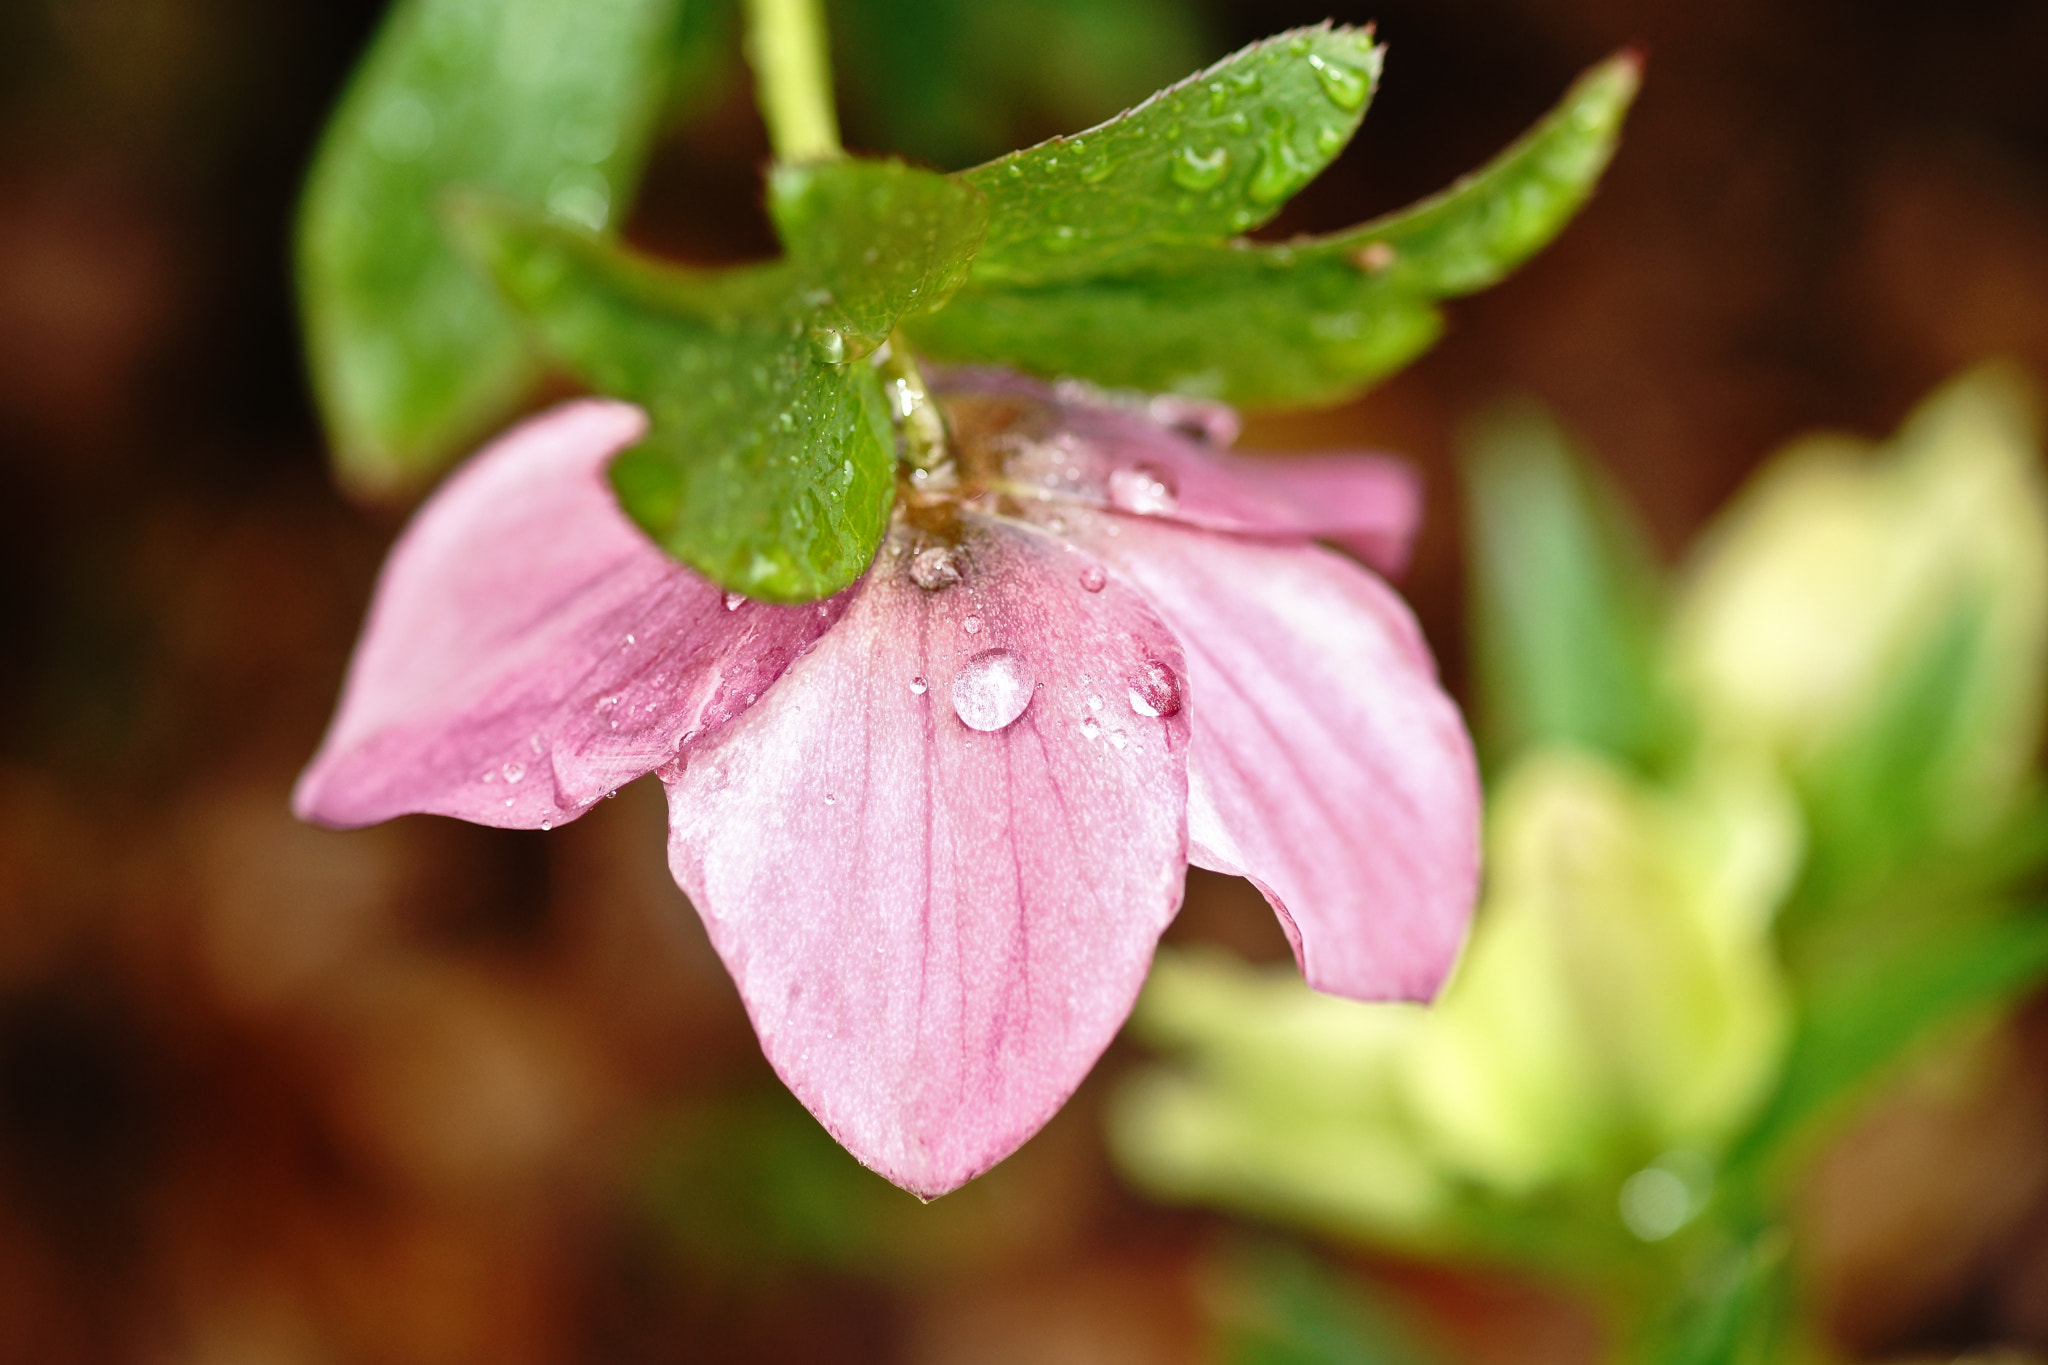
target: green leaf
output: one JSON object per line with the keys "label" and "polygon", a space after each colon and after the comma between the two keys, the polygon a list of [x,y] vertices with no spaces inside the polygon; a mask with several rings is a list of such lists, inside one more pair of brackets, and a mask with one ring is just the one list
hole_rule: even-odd
{"label": "green leaf", "polygon": [[1806,989],[1802,1016],[1778,1091],[1727,1161],[1728,1167],[1756,1169],[1771,1161],[1786,1144],[1802,1136],[1816,1120],[1829,1116],[1916,1044],[1944,1024],[2003,1004],[2048,975],[2048,909],[2038,907],[1992,917],[1955,906],[1952,914],[1919,924],[1909,932],[1888,934],[1817,967]]}
{"label": "green leaf", "polygon": [[1137,107],[1080,135],[1056,138],[962,173],[962,178],[988,196],[991,209],[990,237],[973,271],[979,283],[1036,284],[1102,274],[1166,244],[1209,244],[1267,221],[1349,144],[1379,79],[1384,48],[1373,43],[1372,30],[1324,25],[1264,39],[1154,96]]}
{"label": "green leaf", "polygon": [[1332,402],[1348,396],[1427,349],[1443,326],[1436,302],[1492,284],[1551,239],[1583,204],[1610,157],[1640,78],[1640,61],[1626,52],[1587,72],[1555,110],[1493,162],[1437,198],[1345,232],[1284,243],[1163,244],[1117,257],[1098,274],[1043,283],[1015,283],[983,273],[994,242],[946,309],[916,323],[912,335],[938,357],[957,361],[999,361],[1049,375],[1073,375],[1111,386],[1189,393],[1256,407]]}
{"label": "green leaf", "polygon": [[[587,234],[487,202],[469,202],[460,216],[462,237],[550,351],[600,392],[637,402],[650,413],[650,434],[612,464],[611,475],[624,507],[667,551],[729,589],[776,602],[812,600],[840,590],[867,568],[883,533],[894,492],[895,444],[887,405],[874,366],[860,361],[904,312],[940,296],[970,256],[984,224],[974,192],[936,175],[890,164],[847,161],[810,168],[808,183],[787,182],[777,210],[791,236],[791,258],[771,265],[698,273],[636,258]],[[832,245],[806,235],[828,221],[841,240]],[[887,268],[853,269],[872,250]]]}
{"label": "green leaf", "polygon": [[436,217],[439,195],[453,183],[519,196],[596,229],[619,219],[637,181],[661,98],[679,0],[601,0],[570,6],[551,0],[402,0],[393,9],[329,126],[308,182],[298,227],[299,280],[313,376],[343,480],[363,493],[385,493],[421,483],[506,412],[536,375],[536,361],[504,304],[444,240]]}
{"label": "green leaf", "polygon": [[1649,768],[1664,748],[1666,715],[1657,681],[1656,658],[1661,603],[1660,576],[1643,535],[1620,496],[1592,465],[1577,454],[1548,415],[1535,406],[1502,408],[1471,431],[1465,460],[1474,630],[1482,734],[1489,757],[1498,761],[1527,746],[1566,742]]}
{"label": "green leaf", "polygon": [[941,307],[961,285],[986,231],[988,210],[981,196],[951,180],[892,161],[839,161],[777,167],[771,175],[769,209],[792,262],[830,299],[818,298],[819,324],[842,332],[852,358],[876,350],[903,315]]}
{"label": "green leaf", "polygon": [[1217,1268],[1218,1290],[1209,1297],[1215,1317],[1216,1357],[1229,1365],[1424,1365],[1435,1356],[1424,1349],[1393,1304],[1364,1284],[1344,1279],[1300,1249],[1276,1242],[1260,1241],[1234,1246]]}

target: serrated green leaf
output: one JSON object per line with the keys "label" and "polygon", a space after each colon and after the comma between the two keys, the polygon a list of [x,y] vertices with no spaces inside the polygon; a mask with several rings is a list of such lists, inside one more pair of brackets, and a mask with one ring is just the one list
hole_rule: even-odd
{"label": "serrated green leaf", "polygon": [[1641,72],[1636,57],[1623,53],[1587,73],[1553,112],[1493,162],[1437,198],[1345,232],[1280,244],[1156,245],[1099,275],[1032,286],[985,278],[981,262],[949,306],[915,325],[914,338],[942,359],[1001,362],[1045,374],[1077,376],[1110,386],[1191,393],[1255,407],[1331,402],[1347,397],[1427,349],[1442,329],[1436,302],[1496,281],[1554,236],[1588,196],[1611,155]]}
{"label": "serrated green leaf", "polygon": [[299,225],[300,290],[314,380],[343,482],[369,494],[397,491],[423,482],[506,412],[536,374],[537,363],[514,316],[444,240],[436,217],[441,190],[454,183],[514,195],[597,229],[617,221],[637,181],[661,97],[680,0],[600,0],[568,7],[549,0],[403,0],[393,9],[329,127],[309,179]]}
{"label": "serrated green leaf", "polygon": [[775,167],[770,179],[769,209],[792,262],[818,289],[819,324],[843,334],[851,356],[867,355],[882,343],[902,315],[940,308],[962,284],[988,227],[988,208],[980,195],[966,185],[894,161],[841,161]]}
{"label": "serrated green leaf", "polygon": [[[461,235],[547,349],[601,392],[640,403],[652,419],[649,435],[612,464],[611,476],[625,510],[671,553],[725,587],[771,601],[808,601],[840,590],[867,568],[885,528],[894,490],[895,443],[886,402],[874,366],[852,358],[866,337],[885,337],[897,318],[935,293],[971,253],[983,224],[973,192],[929,173],[890,164],[848,161],[816,170],[842,244],[806,246],[803,212],[791,209],[792,255],[781,263],[716,272],[688,271],[636,258],[587,234],[487,202],[470,202],[461,214]],[[835,273],[846,253],[863,262],[867,251],[917,268]],[[841,330],[852,317],[868,330],[857,337]]]}
{"label": "serrated green leaf", "polygon": [[1112,120],[1072,137],[1059,137],[962,173],[961,178],[988,196],[991,209],[990,237],[973,270],[978,282],[1035,285],[1104,274],[1160,245],[1211,243],[1266,222],[1349,144],[1376,86],[1385,49],[1373,43],[1372,31],[1324,24],[1256,42]]}
{"label": "serrated green leaf", "polygon": [[1665,710],[1660,703],[1656,657],[1660,624],[1660,576],[1644,535],[1621,498],[1540,408],[1531,405],[1500,409],[1471,431],[1465,461],[1475,644],[1484,748],[1495,761],[1531,745],[1564,743],[1600,752],[1639,767],[1651,767],[1664,746]]}

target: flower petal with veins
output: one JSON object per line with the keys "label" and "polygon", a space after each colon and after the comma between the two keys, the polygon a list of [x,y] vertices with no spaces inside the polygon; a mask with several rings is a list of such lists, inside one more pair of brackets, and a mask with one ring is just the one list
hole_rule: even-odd
{"label": "flower petal with veins", "polygon": [[853,1154],[898,1184],[928,1198],[956,1187],[1014,1150],[1064,1102],[1125,1019],[1148,968],[1155,941],[1179,905],[1186,857],[1186,712],[1144,716],[1126,701],[1131,688],[1186,669],[1175,638],[1135,593],[1082,586],[1085,556],[1025,526],[965,513],[954,557],[962,578],[930,590],[916,585],[907,535],[887,544],[843,619],[742,719],[670,777],[672,871],[695,903],[740,989],[769,1059],[791,1088]]}
{"label": "flower petal with veins", "polygon": [[414,811],[445,814],[500,827],[532,828],[570,820],[611,790],[674,759],[685,740],[706,738],[766,690],[800,651],[835,622],[846,598],[799,608],[743,602],[730,611],[719,588],[662,553],[619,511],[603,466],[645,431],[643,414],[626,404],[585,400],[564,405],[514,429],[459,470],[410,523],[385,564],[335,721],[292,799],[301,818],[352,827]]}
{"label": "flower petal with veins", "polygon": [[1356,999],[1433,997],[1459,951],[1478,883],[1480,792],[1471,744],[1455,705],[1441,689],[1425,643],[1404,603],[1371,573],[1325,550],[1202,533],[1151,517],[1067,517],[1069,537],[1112,563],[1173,627],[1186,653],[1193,715],[1189,822],[1191,862],[1253,880],[1276,906],[1310,985]]}
{"label": "flower petal with veins", "polygon": [[[1187,434],[1196,424],[1177,410],[1214,408],[1184,400],[1165,407],[1159,399],[1137,408],[1001,372],[970,370],[947,374],[938,385],[971,439],[982,428],[1002,447],[1004,483],[1026,500],[1043,498],[1160,517],[1193,526],[1262,537],[1327,541],[1340,545],[1384,574],[1404,570],[1423,511],[1419,478],[1406,462],[1380,455],[1345,453],[1252,457],[1232,454]],[[1214,421],[1206,425],[1227,436],[1235,427]]]}

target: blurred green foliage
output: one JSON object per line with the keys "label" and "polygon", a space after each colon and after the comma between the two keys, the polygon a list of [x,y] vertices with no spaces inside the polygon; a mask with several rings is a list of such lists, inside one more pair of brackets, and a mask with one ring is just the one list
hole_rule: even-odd
{"label": "blurred green foliage", "polygon": [[616,228],[637,184],[679,42],[680,0],[398,0],[333,117],[308,180],[299,228],[299,286],[309,357],[339,474],[351,489],[380,496],[415,488],[504,416],[537,378],[540,365],[515,315],[449,244],[438,220],[445,189],[458,185],[515,196],[596,232]]}
{"label": "blurred green foliage", "polygon": [[1162,954],[1133,1026],[1177,1060],[1136,1077],[1120,1098],[1111,1136],[1133,1178],[1166,1197],[1214,1201],[1429,1254],[1509,1258],[1576,1279],[1612,1309],[1627,1359],[1708,1365],[1781,1359],[1807,1332],[1786,1267],[1785,1198],[1802,1163],[1863,1095],[1927,1041],[2048,978],[2048,914],[2035,881],[2048,856],[2036,761],[2048,652],[2048,505],[2029,393],[2015,374],[1988,367],[1930,397],[1884,449],[1831,437],[1798,443],[1761,472],[1667,586],[1621,501],[1540,412],[1512,409],[1475,428],[1470,459],[1475,642],[1490,763],[1488,887],[1464,959],[1435,1007],[1361,1006],[1313,995],[1293,977],[1214,957]]}

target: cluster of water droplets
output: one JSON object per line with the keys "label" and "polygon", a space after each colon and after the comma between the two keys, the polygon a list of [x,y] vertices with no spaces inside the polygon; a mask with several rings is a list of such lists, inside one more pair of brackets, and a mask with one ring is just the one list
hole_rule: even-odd
{"label": "cluster of water droplets", "polygon": [[1118,510],[1141,515],[1162,515],[1171,513],[1178,506],[1178,485],[1171,471],[1145,461],[1113,469],[1107,478],[1107,493],[1110,504]]}

